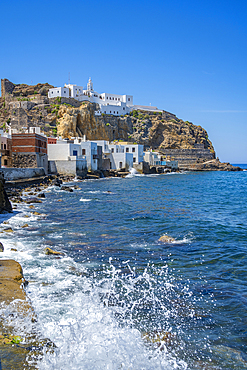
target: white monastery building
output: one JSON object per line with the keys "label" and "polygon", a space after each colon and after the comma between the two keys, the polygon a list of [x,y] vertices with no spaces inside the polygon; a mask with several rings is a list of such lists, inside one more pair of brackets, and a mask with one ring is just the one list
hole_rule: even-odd
{"label": "white monastery building", "polygon": [[93,83],[90,77],[85,90],[82,86],[78,86],[74,84],[65,84],[64,87],[60,87],[49,89],[48,94],[48,98],[62,97],[69,98],[73,98],[79,101],[88,101],[99,104],[100,108],[101,109],[94,113],[97,115],[105,114],[109,114],[118,116],[127,114],[134,109],[139,109],[149,111],[160,111],[156,107],[136,105],[137,106],[133,105],[133,95],[121,95],[106,93],[99,93],[93,90]]}

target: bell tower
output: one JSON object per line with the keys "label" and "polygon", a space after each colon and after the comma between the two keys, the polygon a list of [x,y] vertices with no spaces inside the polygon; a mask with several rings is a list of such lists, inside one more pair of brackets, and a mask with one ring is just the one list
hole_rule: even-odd
{"label": "bell tower", "polygon": [[93,84],[90,76],[88,83],[87,84],[87,90],[90,91],[94,91],[93,88]]}

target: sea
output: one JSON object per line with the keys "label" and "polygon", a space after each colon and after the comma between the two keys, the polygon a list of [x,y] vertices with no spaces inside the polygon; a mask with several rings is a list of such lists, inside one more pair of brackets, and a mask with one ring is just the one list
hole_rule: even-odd
{"label": "sea", "polygon": [[[0,231],[6,227],[5,220],[15,233],[1,233],[0,239],[5,249],[0,258],[14,259],[22,265],[25,278],[29,281],[26,291],[37,316],[36,326],[44,338],[48,338],[57,346],[53,351],[44,353],[38,362],[38,369],[124,369],[128,370],[153,369],[203,369],[207,370],[234,369],[247,369],[247,164],[239,165],[246,170],[241,172],[189,172],[154,175],[140,175],[132,171],[126,178],[105,178],[97,180],[74,181],[66,185],[76,186],[73,192],[64,191],[55,186],[47,187],[42,203],[34,204],[35,208],[30,209],[28,204],[19,204],[12,214],[0,215]],[[16,334],[24,338],[27,325],[23,322],[15,322]],[[62,253],[62,256],[46,255],[44,251],[46,247]],[[173,238],[168,244],[159,240],[163,234]],[[0,306],[0,315],[6,314],[6,307]]]}

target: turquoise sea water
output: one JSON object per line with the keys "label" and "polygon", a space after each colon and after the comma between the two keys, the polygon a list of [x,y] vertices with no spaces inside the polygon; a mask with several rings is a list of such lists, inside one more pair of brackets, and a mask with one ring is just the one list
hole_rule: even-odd
{"label": "turquoise sea water", "polygon": [[[241,172],[202,172],[161,175],[131,175],[124,179],[116,178],[77,182],[79,188],[72,193],[64,192],[55,187],[48,189],[44,202],[34,206],[41,216],[32,215],[27,205],[21,205],[8,221],[15,231],[14,235],[2,235],[1,240],[5,247],[3,258],[14,258],[22,264],[25,276],[30,281],[27,291],[38,317],[38,325],[44,337],[49,337],[58,347],[53,355],[45,355],[39,365],[41,369],[247,369],[247,255],[247,171]],[[62,252],[66,255],[60,259],[44,255],[45,246]],[[158,241],[164,233],[174,238],[175,242],[167,244]],[[30,228],[20,228],[27,221]],[[19,325],[19,334],[25,329]],[[14,247],[18,252],[10,251]],[[26,213],[32,217],[25,218]]]}

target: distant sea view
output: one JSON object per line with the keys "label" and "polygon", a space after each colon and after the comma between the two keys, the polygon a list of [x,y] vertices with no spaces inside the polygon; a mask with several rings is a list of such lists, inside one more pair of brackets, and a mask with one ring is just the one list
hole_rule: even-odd
{"label": "distant sea view", "polygon": [[[5,247],[3,258],[15,259],[22,265],[25,278],[29,281],[26,292],[31,301],[38,318],[37,325],[44,338],[48,338],[58,346],[53,353],[46,353],[39,363],[39,369],[208,369],[247,369],[247,270],[247,172],[210,172],[189,172],[159,175],[129,175],[125,178],[108,178],[97,180],[76,181],[77,189],[70,193],[53,186],[46,189],[43,203],[35,204],[35,209],[40,215],[32,213],[28,205],[23,203],[10,215],[0,215],[2,230],[6,219],[14,230],[13,234],[1,233],[1,241]],[[62,258],[45,255],[45,246],[64,253]],[[25,334],[25,323],[14,322],[15,318],[8,318],[15,323],[17,334],[21,336]],[[163,243],[158,240],[163,235],[168,235],[176,240],[170,243]],[[6,307],[1,307],[0,314],[6,315]],[[247,169],[247,165],[239,164],[240,167]],[[29,227],[22,228],[27,222]]]}

